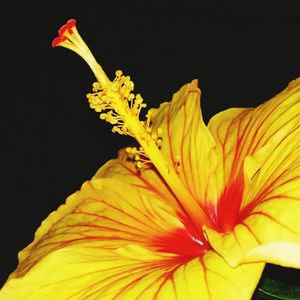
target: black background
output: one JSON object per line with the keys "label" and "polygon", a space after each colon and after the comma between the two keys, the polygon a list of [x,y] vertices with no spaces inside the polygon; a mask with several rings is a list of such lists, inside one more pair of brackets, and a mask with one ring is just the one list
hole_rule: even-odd
{"label": "black background", "polygon": [[187,1],[178,2],[170,1],[104,1],[100,0],[56,3],[38,1],[10,2],[6,8],[1,7],[1,95],[0,118],[1,150],[0,169],[1,174],[0,187],[0,267],[1,283],[17,265],[17,252],[31,242],[35,231],[43,219],[56,208],[103,164],[109,159],[115,157],[118,149],[129,144],[129,139],[110,133],[110,126],[99,120],[97,114],[89,109],[85,96],[89,91],[94,78],[84,61],[68,50],[60,48],[51,49],[51,41],[57,34],[58,28],[70,18],[76,18],[79,31],[111,78],[117,68],[132,76],[137,92],[141,92],[149,106],[158,106],[160,102],[170,99],[173,93],[185,83],[197,77],[202,93],[202,109],[206,121],[214,114],[229,107],[255,106],[282,90],[289,82],[300,75],[300,57],[299,50],[300,14],[296,5],[290,2],[280,5],[273,1],[264,1],[260,4],[240,1],[198,1],[194,3]]}

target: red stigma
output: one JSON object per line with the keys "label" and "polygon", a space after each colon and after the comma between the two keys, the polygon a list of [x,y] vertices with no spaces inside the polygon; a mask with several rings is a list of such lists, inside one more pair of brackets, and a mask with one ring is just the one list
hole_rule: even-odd
{"label": "red stigma", "polygon": [[62,41],[61,37],[57,37],[53,39],[52,44],[53,49],[55,47],[62,42]]}
{"label": "red stigma", "polygon": [[76,21],[75,19],[71,19],[69,20],[68,20],[66,24],[65,24],[60,28],[58,32],[60,37],[62,37],[66,31],[67,29],[69,33],[72,34],[72,29],[75,25],[76,27]]}
{"label": "red stigma", "polygon": [[67,21],[67,23],[62,26],[58,31],[59,36],[53,39],[52,43],[52,47],[56,47],[58,45],[62,42],[66,40],[65,32],[67,31],[67,32],[71,34],[73,33],[72,29],[75,25],[76,27],[76,21],[75,19],[71,19]]}

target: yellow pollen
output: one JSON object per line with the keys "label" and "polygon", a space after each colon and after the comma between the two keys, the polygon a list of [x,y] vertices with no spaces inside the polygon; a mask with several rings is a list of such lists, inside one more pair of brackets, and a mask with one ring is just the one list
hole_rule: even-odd
{"label": "yellow pollen", "polygon": [[139,148],[133,147],[126,148],[126,151],[131,159],[135,161],[137,169],[142,169],[148,164],[153,164],[173,192],[181,206],[193,222],[196,228],[201,232],[203,224],[214,228],[213,222],[207,216],[203,210],[188,191],[178,176],[180,169],[180,157],[176,162],[176,168],[171,167],[160,151],[160,147],[162,143],[162,128],[153,131],[150,111],[147,112],[145,121],[139,120],[141,109],[147,107],[141,95],[133,93],[134,85],[129,76],[125,76],[122,71],[118,70],[115,73],[115,79],[110,81],[99,64],[96,61],[89,49],[80,36],[76,27],[72,27],[72,33],[66,32],[67,39],[58,45],[60,45],[74,51],[82,57],[88,64],[92,70],[97,80],[92,87],[92,93],[86,94],[90,107],[100,114],[100,118],[113,125],[112,131],[122,135],[129,135],[136,139],[140,146]]}

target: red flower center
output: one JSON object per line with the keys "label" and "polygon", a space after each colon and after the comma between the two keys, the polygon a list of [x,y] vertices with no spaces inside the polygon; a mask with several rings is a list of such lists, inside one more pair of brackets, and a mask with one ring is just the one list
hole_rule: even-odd
{"label": "red flower center", "polygon": [[227,185],[224,190],[218,202],[217,209],[217,214],[215,218],[216,222],[216,226],[219,231],[223,232],[227,232],[233,229],[234,226],[239,222],[240,212],[240,208],[243,197],[244,183],[243,178],[235,181]]}
{"label": "red flower center", "polygon": [[179,216],[182,221],[185,225],[185,228],[179,228],[163,236],[156,237],[151,241],[150,246],[156,249],[157,251],[162,252],[175,254],[177,255],[175,259],[177,263],[183,263],[188,261],[196,257],[202,257],[207,251],[211,249],[209,242],[204,238],[203,232],[198,232],[197,230],[187,218],[182,216]]}
{"label": "red flower center", "polygon": [[196,257],[200,257],[211,248],[210,244],[206,240],[205,238],[200,236],[196,237],[194,236],[185,229],[178,229],[166,235],[161,237],[156,238],[151,242],[151,246],[155,248],[157,251],[161,252],[177,254],[176,261],[181,262],[185,262]]}

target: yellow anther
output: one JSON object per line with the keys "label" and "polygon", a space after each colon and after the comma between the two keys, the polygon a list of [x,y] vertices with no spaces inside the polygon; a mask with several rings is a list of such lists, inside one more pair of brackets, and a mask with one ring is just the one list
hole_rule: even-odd
{"label": "yellow anther", "polygon": [[132,93],[130,93],[128,97],[129,102],[130,101],[134,99],[135,97],[136,96]]}
{"label": "yellow anther", "polygon": [[143,99],[140,94],[137,94],[136,97],[135,103],[137,104],[141,104],[143,101]]}
{"label": "yellow anther", "polygon": [[132,152],[130,153],[134,153],[133,154],[138,152],[138,151],[136,147],[132,147]]}
{"label": "yellow anther", "polygon": [[130,147],[126,147],[125,150],[127,153],[131,153],[132,152],[132,148]]}
{"label": "yellow anther", "polygon": [[92,91],[95,92],[96,92],[100,90],[101,90],[101,84],[100,86],[99,82],[94,82],[93,85]]}
{"label": "yellow anther", "polygon": [[121,70],[117,70],[115,73],[116,77],[121,77],[123,73]]}
{"label": "yellow anther", "polygon": [[151,134],[152,139],[155,140],[158,138],[157,134],[154,132],[155,133]]}
{"label": "yellow anther", "polygon": [[96,112],[100,112],[99,113],[103,110],[102,109],[101,105],[95,105],[94,107],[90,107],[93,108]]}
{"label": "yellow anther", "polygon": [[101,113],[100,115],[100,119],[105,120],[105,119],[107,115],[106,113]]}

